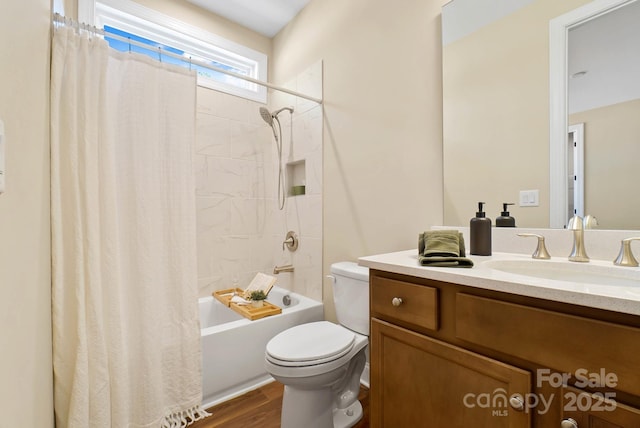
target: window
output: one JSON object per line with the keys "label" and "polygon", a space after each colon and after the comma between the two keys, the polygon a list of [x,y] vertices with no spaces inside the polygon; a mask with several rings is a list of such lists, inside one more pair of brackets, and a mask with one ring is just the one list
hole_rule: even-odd
{"label": "window", "polygon": [[[105,30],[105,38],[113,48],[123,51],[136,51],[156,58],[160,57],[163,62],[168,62],[196,69],[198,74],[198,85],[214,89],[260,102],[266,102],[266,88],[262,86],[204,67],[193,64],[190,59],[201,61],[222,69],[263,81],[267,81],[267,59],[266,55],[184,23],[128,0],[79,0],[79,20],[85,22],[93,22],[95,26]],[[109,37],[109,33],[149,45],[147,49]],[[161,55],[165,51],[175,55]],[[179,54],[183,59],[173,57]]]}

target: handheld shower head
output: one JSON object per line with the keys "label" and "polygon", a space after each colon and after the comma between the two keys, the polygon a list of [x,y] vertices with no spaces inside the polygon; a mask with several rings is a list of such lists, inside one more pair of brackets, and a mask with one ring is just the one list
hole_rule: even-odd
{"label": "handheld shower head", "polygon": [[277,144],[279,143],[279,139],[274,125],[274,118],[277,122],[277,119],[275,119],[275,115],[272,115],[267,108],[263,107],[259,107],[259,111],[262,118],[271,128],[273,132],[274,137]]}
{"label": "handheld shower head", "polygon": [[[293,107],[284,107],[272,113],[265,107],[260,107],[259,111],[262,118],[272,129],[278,152],[278,193],[279,209],[282,210],[285,204],[285,186],[282,163],[282,143],[278,135],[282,136],[282,131],[280,122],[277,116],[283,111],[286,110],[293,114]],[[276,133],[276,124],[278,129]]]}
{"label": "handheld shower head", "polygon": [[268,125],[273,126],[273,120],[274,116],[270,113],[268,109],[264,107],[260,107],[259,110],[260,114],[262,118]]}
{"label": "handheld shower head", "polygon": [[260,107],[259,110],[261,116],[264,121],[271,126],[273,126],[274,119],[283,111],[288,111],[292,114],[294,110],[290,107],[284,107],[280,109],[279,109],[272,113],[265,107]]}

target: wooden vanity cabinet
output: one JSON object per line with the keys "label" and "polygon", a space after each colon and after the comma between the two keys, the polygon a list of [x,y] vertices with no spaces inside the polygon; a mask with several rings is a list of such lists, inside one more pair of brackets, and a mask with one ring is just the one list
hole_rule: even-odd
{"label": "wooden vanity cabinet", "polygon": [[[491,427],[640,428],[640,317],[598,310],[374,270],[370,270],[371,341],[371,428],[420,427],[430,428],[459,427]],[[606,385],[599,388],[594,384],[596,373]],[[613,397],[613,401],[595,402],[603,396]]]}

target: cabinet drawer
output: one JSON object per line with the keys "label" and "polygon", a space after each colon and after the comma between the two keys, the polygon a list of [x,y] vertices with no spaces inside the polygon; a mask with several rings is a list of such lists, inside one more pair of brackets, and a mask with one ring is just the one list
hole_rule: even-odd
{"label": "cabinet drawer", "polygon": [[386,278],[374,276],[371,280],[371,315],[386,320],[393,320],[432,330],[438,330],[438,290],[434,288]]}
{"label": "cabinet drawer", "polygon": [[640,329],[571,315],[494,300],[458,292],[456,298],[456,336],[460,339],[473,343],[552,368],[564,373],[573,374],[579,369],[586,370],[586,373],[598,373],[602,370],[617,375],[618,381],[616,389],[640,396]]}

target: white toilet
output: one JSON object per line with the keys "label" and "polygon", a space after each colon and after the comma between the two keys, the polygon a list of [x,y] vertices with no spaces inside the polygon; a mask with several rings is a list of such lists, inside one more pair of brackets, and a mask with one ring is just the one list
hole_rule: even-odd
{"label": "white toilet", "polygon": [[348,428],[356,424],[362,417],[362,407],[358,399],[360,380],[366,361],[365,349],[368,343],[369,327],[369,276],[368,269],[351,262],[342,262],[331,265],[334,300],[339,325],[326,321],[302,324],[281,332],[267,343],[265,355],[265,368],[274,378],[285,385],[281,421],[281,428]]}

